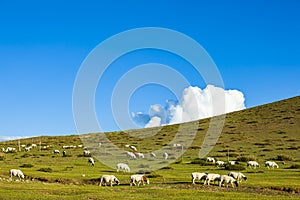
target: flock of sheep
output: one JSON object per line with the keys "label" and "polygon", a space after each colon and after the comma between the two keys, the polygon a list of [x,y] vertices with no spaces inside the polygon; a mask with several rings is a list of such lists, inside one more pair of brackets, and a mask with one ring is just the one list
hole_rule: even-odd
{"label": "flock of sheep", "polygon": [[[203,185],[207,184],[208,186],[212,182],[217,182],[220,187],[223,185],[229,186],[229,185],[238,187],[239,183],[243,180],[247,180],[246,176],[240,172],[231,172],[227,175],[223,175],[211,173],[206,173],[195,172],[191,173],[192,181],[194,185],[196,180],[203,181]],[[139,186],[142,182],[143,186],[145,183],[149,184],[150,182],[146,176],[142,174],[135,174],[130,176],[130,186],[135,185]],[[115,184],[119,185],[120,183],[119,179],[113,175],[101,175],[99,186],[109,184],[111,187]],[[129,159],[145,158],[144,153],[138,153],[136,147],[132,145],[124,145],[129,148],[135,152],[127,151],[126,154]],[[21,170],[17,169],[10,169],[9,173],[11,181],[13,177],[17,177],[20,180],[25,178],[24,174]],[[88,158],[88,162],[93,166],[95,166],[95,161],[91,156],[91,152],[86,148],[82,145],[78,145],[78,147],[83,148],[83,155]],[[116,166],[116,172],[122,171],[128,173],[131,171],[128,165],[124,163],[118,163]],[[226,163],[223,161],[215,161],[215,159],[211,157],[207,157],[205,162],[210,162],[214,164],[218,167],[224,167]],[[278,168],[278,164],[273,161],[265,161],[265,167],[270,168]],[[247,167],[254,168],[260,167],[259,163],[255,161],[247,161]],[[10,147],[5,148],[1,148],[3,153],[15,152],[17,148]],[[30,147],[24,146],[24,151],[30,151],[31,148],[36,148],[37,146],[36,144],[32,144]],[[228,165],[233,165],[238,164],[238,161],[228,161]],[[150,152],[150,158],[154,159],[158,157],[152,152]],[[165,160],[167,160],[169,155],[166,152],[162,155]],[[63,146],[63,149],[76,148],[76,146]],[[54,148],[53,153],[56,154],[60,154],[60,151]],[[64,157],[66,154],[65,149],[62,153]],[[99,146],[101,145],[99,142]]]}

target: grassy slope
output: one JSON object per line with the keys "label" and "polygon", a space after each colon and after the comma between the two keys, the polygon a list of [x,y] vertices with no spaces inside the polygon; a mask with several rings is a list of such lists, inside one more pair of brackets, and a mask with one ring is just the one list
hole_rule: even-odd
{"label": "grassy slope", "polygon": [[[94,168],[87,164],[87,158],[81,157],[83,149],[66,150],[71,157],[54,156],[51,150],[56,149],[62,150],[62,146],[73,144],[77,145],[83,143],[78,136],[46,137],[40,137],[21,140],[21,144],[41,143],[45,145],[52,145],[49,150],[43,150],[35,149],[30,152],[20,152],[1,155],[0,177],[8,179],[8,170],[12,168],[19,168],[24,164],[32,164],[33,168],[22,168],[25,174],[40,180],[26,183],[0,181],[0,198],[11,199],[15,198],[48,199],[66,198],[79,199],[94,199],[101,198],[114,199],[118,197],[129,197],[143,199],[156,198],[191,199],[199,197],[224,198],[276,198],[292,197],[299,198],[299,190],[300,186],[299,169],[285,169],[292,165],[300,164],[300,97],[294,98],[228,114],[226,118],[222,134],[213,150],[209,155],[221,160],[227,160],[227,151],[229,150],[230,159],[234,160],[242,157],[255,159],[262,164],[266,160],[282,155],[285,165],[279,160],[280,169],[268,170],[263,167],[256,170],[250,169],[242,170],[249,180],[236,189],[204,186],[199,184],[190,185],[190,173],[194,171],[213,172],[224,174],[228,173],[228,170],[218,169],[213,166],[203,166],[189,163],[197,158],[204,137],[208,128],[210,119],[206,119],[195,122],[186,123],[181,125],[182,131],[188,132],[190,127],[196,123],[199,127],[195,138],[192,144],[186,151],[182,162],[175,162],[168,167],[151,173],[151,185],[138,188],[130,188],[128,179],[129,175],[120,173],[116,176],[121,180],[122,185],[114,188],[103,187],[99,188],[95,180],[102,174],[116,174],[113,170],[98,162]],[[112,133],[107,133],[107,137],[116,145],[123,148],[124,144],[135,144],[144,152],[149,152],[169,143],[177,132],[179,125],[166,126],[159,130],[155,128]],[[12,146],[17,147],[17,141],[0,142],[0,147]],[[142,139],[138,139],[133,136],[141,133],[145,135],[155,133],[155,135]],[[41,172],[36,170],[50,166],[53,172]],[[289,190],[293,192],[284,192],[280,190]],[[95,139],[92,134],[89,139]],[[240,165],[245,166],[245,162]],[[17,193],[13,191],[22,191]]]}

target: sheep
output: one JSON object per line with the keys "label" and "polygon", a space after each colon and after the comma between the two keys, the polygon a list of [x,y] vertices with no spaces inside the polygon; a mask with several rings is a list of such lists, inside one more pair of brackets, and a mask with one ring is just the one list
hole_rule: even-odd
{"label": "sheep", "polygon": [[9,172],[10,176],[10,179],[11,181],[13,176],[20,178],[18,179],[24,179],[25,177],[25,176],[21,170],[17,169],[11,169]]}
{"label": "sheep", "polygon": [[229,166],[230,165],[235,165],[240,163],[237,161],[228,161]]}
{"label": "sheep", "polygon": [[123,163],[118,163],[116,166],[117,173],[118,172],[121,170],[125,172],[130,172],[130,169],[128,165]]}
{"label": "sheep", "polygon": [[62,154],[63,157],[66,157],[67,155],[66,151],[63,151]]}
{"label": "sheep", "polygon": [[141,158],[144,159],[145,157],[143,153],[137,153],[135,154],[137,158]]}
{"label": "sheep", "polygon": [[195,184],[196,179],[197,180],[202,181],[200,180],[205,180],[207,175],[207,173],[204,173],[194,172],[192,173],[191,174],[192,180],[192,184]]}
{"label": "sheep", "polygon": [[59,154],[60,152],[60,151],[56,149],[52,152],[55,154]]}
{"label": "sheep", "polygon": [[225,162],[223,161],[216,161],[215,164],[217,167],[221,167],[225,166]]}
{"label": "sheep", "polygon": [[101,184],[104,183],[105,187],[107,183],[110,183],[110,187],[111,185],[112,187],[115,182],[118,186],[120,183],[120,181],[113,175],[103,175],[100,177],[100,181],[99,186],[103,185]]}
{"label": "sheep", "polygon": [[239,182],[240,182],[244,179],[246,182],[247,178],[243,173],[239,172],[231,172],[227,175],[233,177],[234,178]]}
{"label": "sheep", "polygon": [[137,151],[137,148],[135,146],[131,145],[128,147],[134,151]]}
{"label": "sheep", "polygon": [[4,152],[9,153],[17,151],[16,150],[16,148],[12,147],[7,147],[6,151]]}
{"label": "sheep", "polygon": [[165,152],[163,155],[163,157],[166,161],[167,160],[169,155],[167,155],[169,154]]}
{"label": "sheep", "polygon": [[89,150],[84,150],[83,154],[85,155],[83,156],[90,156],[90,154],[91,154]]}
{"label": "sheep", "polygon": [[228,184],[231,184],[233,188],[235,183],[236,187],[238,187],[238,181],[234,178],[230,176],[226,175],[222,175],[219,183],[219,187],[221,187],[223,183],[227,185],[225,186],[228,187]]}
{"label": "sheep", "polygon": [[31,144],[32,149],[33,148],[36,148],[37,146],[37,144]]}
{"label": "sheep", "polygon": [[136,175],[131,175],[130,180],[130,186],[134,185],[132,184],[139,186],[141,182],[142,183],[143,183],[144,186],[145,182],[148,184],[150,184],[150,182],[148,178],[144,175],[140,174],[134,174]]}
{"label": "sheep", "polygon": [[81,145],[77,145],[78,148],[82,148],[84,146],[80,144]]}
{"label": "sheep", "polygon": [[65,149],[69,149],[71,147],[66,145],[65,145],[61,148]]}
{"label": "sheep", "polygon": [[93,167],[95,166],[95,162],[93,158],[91,157],[89,158],[88,159],[88,163],[91,163]]}
{"label": "sheep", "polygon": [[221,176],[218,174],[207,174],[206,177],[204,184],[204,186],[207,182],[207,186],[208,184],[209,186],[211,181],[215,182],[216,181],[220,181],[221,180]]}
{"label": "sheep", "polygon": [[152,152],[150,154],[150,158],[156,159],[154,158],[156,158],[156,154]]}
{"label": "sheep", "polygon": [[277,168],[279,168],[278,164],[276,162],[272,161],[266,161],[265,163],[265,167],[267,167],[269,169],[271,166],[274,170],[275,166]]}
{"label": "sheep", "polygon": [[136,159],[136,155],[134,153],[130,152],[126,152],[127,157],[130,159]]}
{"label": "sheep", "polygon": [[29,152],[31,149],[31,147],[26,147],[23,149],[27,152]]}
{"label": "sheep", "polygon": [[255,161],[248,161],[247,163],[247,167],[253,168],[252,167],[255,169],[257,168],[255,167],[260,167],[260,165]]}
{"label": "sheep", "polygon": [[206,162],[210,162],[215,163],[215,159],[211,157],[207,157],[206,160]]}

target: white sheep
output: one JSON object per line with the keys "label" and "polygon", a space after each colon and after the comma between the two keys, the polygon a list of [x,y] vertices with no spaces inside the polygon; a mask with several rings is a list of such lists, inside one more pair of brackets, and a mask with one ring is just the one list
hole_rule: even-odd
{"label": "white sheep", "polygon": [[247,167],[253,168],[252,167],[255,169],[257,168],[255,167],[260,167],[259,163],[255,161],[248,161],[247,163]]}
{"label": "white sheep", "polygon": [[229,166],[230,165],[235,165],[240,163],[237,161],[228,161]]}
{"label": "white sheep", "polygon": [[9,172],[10,176],[10,179],[11,181],[13,176],[20,178],[18,179],[24,179],[25,177],[25,176],[21,170],[17,169],[11,169]]}
{"label": "white sheep", "polygon": [[131,145],[128,147],[134,151],[137,151],[137,148],[135,146]]}
{"label": "white sheep", "polygon": [[137,153],[135,154],[137,158],[141,158],[144,159],[145,157],[143,153]]}
{"label": "white sheep", "polygon": [[145,182],[148,184],[150,184],[150,182],[148,178],[144,175],[140,174],[134,174],[136,175],[131,175],[130,180],[130,186],[134,185],[132,184],[139,186],[141,182],[144,186]]}
{"label": "white sheep", "polygon": [[163,155],[163,157],[166,161],[167,160],[169,155],[167,155],[169,154],[165,152]]}
{"label": "white sheep", "polygon": [[120,182],[114,175],[103,175],[100,177],[100,181],[99,186],[103,185],[102,184],[103,182],[106,187],[107,182],[108,184],[109,182],[111,187],[115,182],[118,186]]}
{"label": "white sheep", "polygon": [[56,149],[54,150],[53,151],[54,154],[59,154],[60,152],[60,151]]}
{"label": "white sheep", "polygon": [[204,186],[207,182],[207,186],[208,184],[209,186],[211,181],[215,182],[216,181],[220,181],[221,180],[221,176],[218,174],[207,174],[206,177],[204,184]]}
{"label": "white sheep", "polygon": [[215,164],[217,167],[221,167],[225,166],[225,162],[223,161],[216,161]]}
{"label": "white sheep", "polygon": [[156,159],[154,158],[156,158],[156,154],[152,152],[150,154],[150,158]]}
{"label": "white sheep", "polygon": [[6,151],[4,152],[9,153],[17,151],[16,150],[16,148],[12,147],[7,147]]}
{"label": "white sheep", "polygon": [[84,156],[90,156],[91,154],[92,153],[88,150],[84,150],[84,153],[83,151]]}
{"label": "white sheep", "polygon": [[192,180],[192,184],[195,184],[195,181],[198,180],[200,181],[203,180],[205,181],[206,179],[207,173],[206,173],[195,172],[191,173]]}
{"label": "white sheep", "polygon": [[243,173],[239,172],[231,172],[227,175],[232,177],[235,178],[238,182],[242,182],[240,181],[245,180],[246,182],[247,178]]}
{"label": "white sheep", "polygon": [[206,160],[206,162],[210,162],[215,163],[215,159],[211,157],[207,157]]}
{"label": "white sheep", "polygon": [[120,170],[126,172],[130,172],[130,169],[128,165],[123,163],[119,163],[116,165],[116,169],[118,173]]}
{"label": "white sheep", "polygon": [[265,167],[267,167],[269,169],[271,166],[274,170],[275,166],[277,168],[279,168],[278,164],[276,162],[272,161],[266,161],[265,163]]}
{"label": "white sheep", "polygon": [[225,187],[228,187],[228,183],[229,185],[230,183],[233,188],[235,183],[236,187],[238,187],[238,181],[234,178],[230,176],[226,175],[222,175],[220,180],[219,185],[221,187],[223,183],[227,186]]}
{"label": "white sheep", "polygon": [[130,152],[126,152],[127,157],[130,159],[136,159],[136,155],[134,153]]}
{"label": "white sheep", "polygon": [[92,164],[93,168],[95,166],[95,162],[93,158],[91,156],[89,159],[88,157],[88,162]]}

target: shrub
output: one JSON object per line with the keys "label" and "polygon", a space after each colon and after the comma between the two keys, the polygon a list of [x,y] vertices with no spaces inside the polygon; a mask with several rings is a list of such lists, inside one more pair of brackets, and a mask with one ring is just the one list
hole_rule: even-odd
{"label": "shrub", "polygon": [[37,171],[48,172],[52,172],[52,169],[50,168],[41,168]]}
{"label": "shrub", "polygon": [[205,166],[206,165],[210,163],[208,163],[203,159],[197,158],[195,159],[192,161],[191,160],[191,164],[199,164],[201,166]]}
{"label": "shrub", "polygon": [[248,155],[250,156],[242,156],[237,158],[237,161],[243,162],[247,162],[252,160],[255,161],[256,159],[256,157],[252,155]]}
{"label": "shrub", "polygon": [[300,164],[294,164],[290,166],[289,169],[300,169]]}
{"label": "shrub", "polygon": [[32,156],[32,154],[26,153],[25,153],[20,157],[22,158],[26,158]]}
{"label": "shrub", "polygon": [[5,158],[5,156],[0,156],[0,161],[3,161]]}
{"label": "shrub", "polygon": [[24,164],[19,167],[23,168],[31,168],[35,165],[29,164]]}
{"label": "shrub", "polygon": [[280,154],[282,155],[279,155],[272,159],[272,160],[285,161],[292,161],[293,159],[290,155],[286,155]]}
{"label": "shrub", "polygon": [[244,166],[240,165],[228,165],[228,163],[225,167],[225,170],[232,170],[241,171],[246,169]]}

